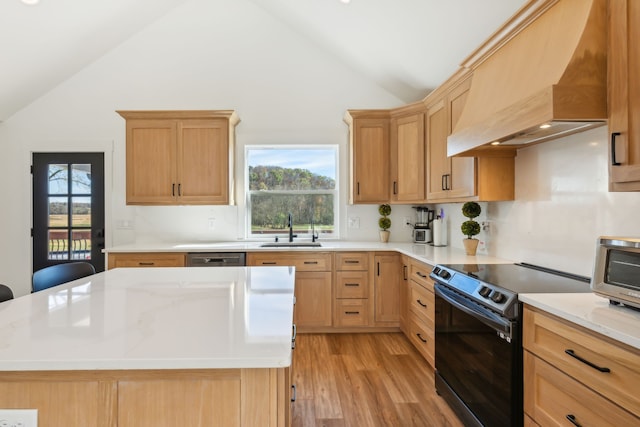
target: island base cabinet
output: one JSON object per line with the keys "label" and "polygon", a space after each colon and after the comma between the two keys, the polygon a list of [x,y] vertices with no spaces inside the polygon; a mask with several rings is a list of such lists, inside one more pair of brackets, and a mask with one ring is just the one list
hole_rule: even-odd
{"label": "island base cabinet", "polygon": [[262,426],[285,427],[290,425],[290,410],[291,400],[289,368],[256,369],[168,370],[140,371],[90,371],[4,372],[0,381],[0,408],[38,409],[38,427],[163,427],[176,426],[205,427]]}

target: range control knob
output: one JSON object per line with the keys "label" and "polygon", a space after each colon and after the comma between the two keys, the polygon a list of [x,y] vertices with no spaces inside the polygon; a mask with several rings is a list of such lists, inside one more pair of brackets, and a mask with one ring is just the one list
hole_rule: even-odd
{"label": "range control knob", "polygon": [[439,267],[435,267],[432,272],[433,274],[438,275],[441,270]]}
{"label": "range control knob", "polygon": [[451,275],[448,271],[444,270],[443,270],[438,273],[438,276],[444,279],[448,279],[452,276]]}
{"label": "range control knob", "polygon": [[505,300],[505,296],[501,293],[497,291],[496,291],[491,294],[491,300],[495,302],[496,303],[501,303]]}
{"label": "range control knob", "polygon": [[482,286],[479,292],[480,295],[485,298],[488,298],[491,292],[491,288],[490,288],[486,286]]}

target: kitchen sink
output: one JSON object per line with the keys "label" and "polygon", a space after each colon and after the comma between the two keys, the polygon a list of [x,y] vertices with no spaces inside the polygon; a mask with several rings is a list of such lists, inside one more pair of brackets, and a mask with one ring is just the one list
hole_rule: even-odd
{"label": "kitchen sink", "polygon": [[269,242],[271,243],[266,243],[259,245],[262,247],[275,247],[273,248],[282,247],[322,247],[321,243],[315,242]]}

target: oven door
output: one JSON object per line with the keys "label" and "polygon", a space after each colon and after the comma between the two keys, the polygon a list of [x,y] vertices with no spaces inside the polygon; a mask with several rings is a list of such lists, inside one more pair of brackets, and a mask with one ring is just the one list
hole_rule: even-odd
{"label": "oven door", "polygon": [[436,298],[436,353],[435,357],[436,379],[436,390],[453,408],[466,425],[489,426],[522,426],[523,421],[522,398],[522,367],[521,332],[518,322],[510,321],[454,292],[442,284],[436,283],[434,287]]}

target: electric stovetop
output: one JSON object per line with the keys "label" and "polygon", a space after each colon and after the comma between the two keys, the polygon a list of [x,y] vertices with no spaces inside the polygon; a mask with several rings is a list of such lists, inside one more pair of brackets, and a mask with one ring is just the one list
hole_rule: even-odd
{"label": "electric stovetop", "polygon": [[520,262],[519,264],[444,264],[443,266],[472,277],[484,283],[497,286],[517,294],[522,293],[584,293],[591,292],[589,278]]}

